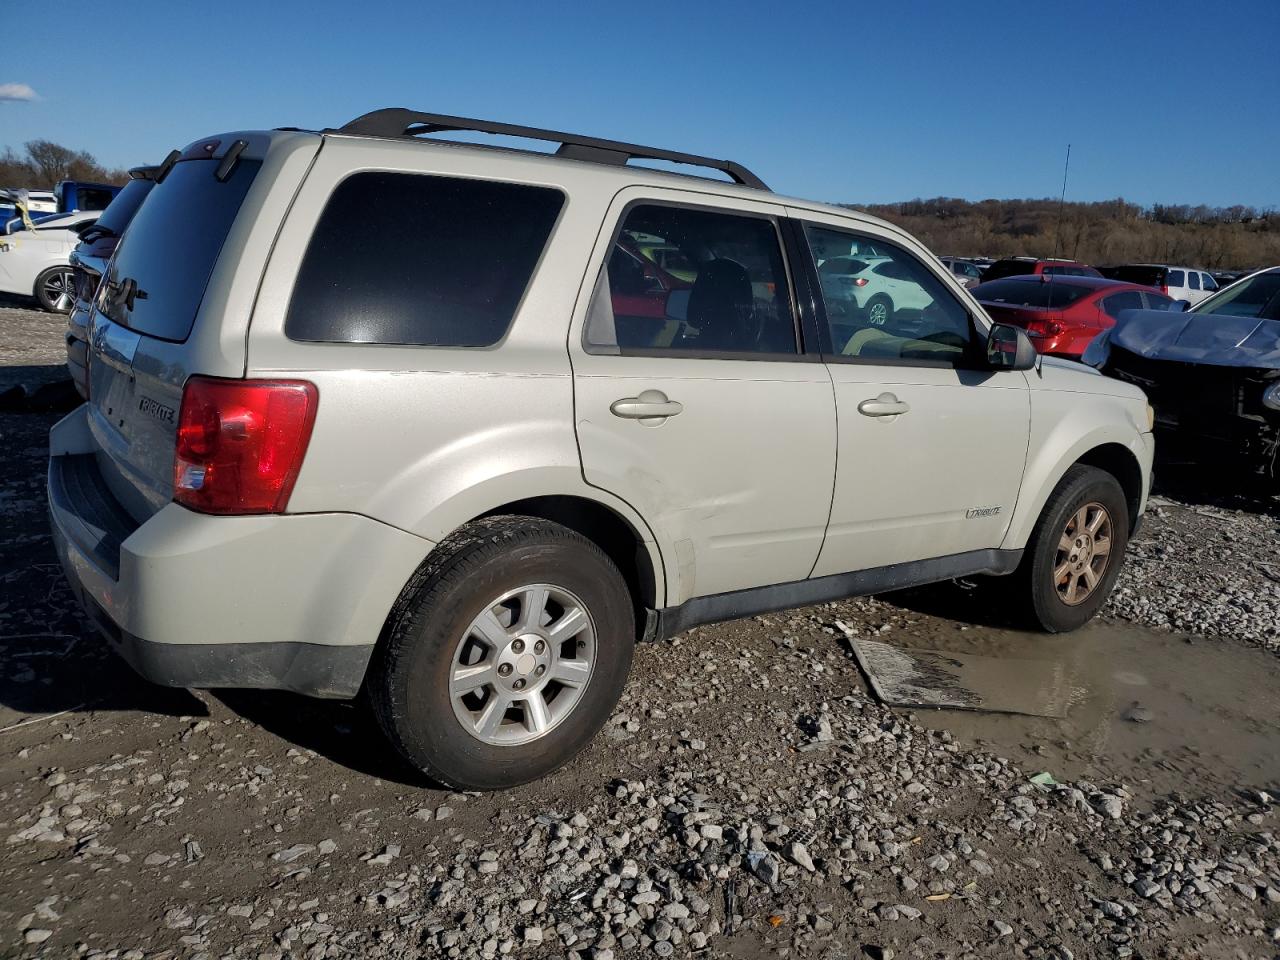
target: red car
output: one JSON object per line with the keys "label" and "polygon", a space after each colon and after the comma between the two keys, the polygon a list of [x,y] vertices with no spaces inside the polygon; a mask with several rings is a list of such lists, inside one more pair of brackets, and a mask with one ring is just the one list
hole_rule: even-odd
{"label": "red car", "polygon": [[1127,309],[1168,309],[1174,301],[1149,287],[1088,276],[1043,276],[1010,277],[982,283],[970,291],[994,321],[1012,324],[1023,328],[1041,353],[1075,360],[1080,358],[1089,342],[1100,332],[1115,325],[1118,314]]}
{"label": "red car", "polygon": [[1103,277],[1102,273],[1093,267],[1073,260],[1059,259],[1039,259],[1028,257],[1012,257],[999,260],[990,265],[982,274],[983,283],[1008,277],[1025,275],[1082,276]]}

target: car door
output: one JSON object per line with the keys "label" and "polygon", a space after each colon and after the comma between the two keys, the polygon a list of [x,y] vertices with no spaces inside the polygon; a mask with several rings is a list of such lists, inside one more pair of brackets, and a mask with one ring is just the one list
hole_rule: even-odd
{"label": "car door", "polygon": [[[727,200],[691,191],[630,188],[614,199],[588,274],[585,299],[570,335],[578,439],[585,481],[628,501],[654,529],[668,577],[668,605],[692,598],[807,578],[817,558],[828,518],[835,473],[835,412],[831,380],[816,351],[805,355],[796,317],[798,313],[780,238],[781,206],[760,202]],[[607,266],[619,245],[632,249],[677,247],[691,285],[668,293],[664,318],[628,315],[628,276]]]}
{"label": "car door", "polygon": [[[829,317],[856,313],[856,307],[836,301],[838,291],[826,287],[820,299],[819,335],[835,389],[838,429],[836,483],[827,535],[814,573],[815,577],[996,548],[1000,546],[1019,493],[1028,442],[1030,410],[1027,380],[1022,372],[985,370],[976,360],[985,337],[985,321],[976,324],[967,305],[926,264],[928,255],[902,238],[886,245],[899,284],[913,284],[916,293],[903,301],[927,304],[920,309],[898,309],[884,325],[829,326]],[[840,244],[853,227],[837,218],[817,218],[804,211],[790,211],[805,221],[802,234],[811,250]]]}

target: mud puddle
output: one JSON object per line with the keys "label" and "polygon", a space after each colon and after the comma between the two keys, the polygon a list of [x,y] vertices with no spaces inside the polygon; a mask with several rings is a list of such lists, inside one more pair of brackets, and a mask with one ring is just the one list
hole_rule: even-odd
{"label": "mud puddle", "polygon": [[1065,717],[1060,719],[951,710],[915,710],[923,723],[978,743],[1035,771],[1047,771],[1059,779],[1119,780],[1140,794],[1154,796],[1176,791],[1193,794],[1219,787],[1276,789],[1280,784],[1280,661],[1275,656],[1226,640],[1194,640],[1125,623],[1101,621],[1070,635],[1050,636],[929,620],[892,635],[896,646],[989,657],[1003,682],[1017,682],[1008,664],[1018,660],[1049,662],[1059,668],[1067,690]]}

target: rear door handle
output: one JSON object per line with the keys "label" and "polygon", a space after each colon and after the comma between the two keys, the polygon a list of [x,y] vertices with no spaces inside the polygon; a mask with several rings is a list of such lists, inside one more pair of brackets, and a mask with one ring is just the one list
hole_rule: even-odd
{"label": "rear door handle", "polygon": [[862,401],[858,406],[858,411],[865,416],[876,417],[892,417],[907,413],[910,409],[909,404],[899,400],[893,393],[885,392],[875,398]]}
{"label": "rear door handle", "polygon": [[683,410],[683,404],[671,400],[660,390],[645,390],[636,397],[621,398],[612,403],[610,409],[613,414],[621,418],[638,420],[642,425],[657,425],[664,422],[666,418],[677,415]]}

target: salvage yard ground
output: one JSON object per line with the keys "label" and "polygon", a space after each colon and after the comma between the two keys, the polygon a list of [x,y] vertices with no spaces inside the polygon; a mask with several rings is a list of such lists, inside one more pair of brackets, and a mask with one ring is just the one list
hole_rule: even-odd
{"label": "salvage yard ground", "polygon": [[[431,788],[395,759],[358,706],[251,691],[183,692],[143,683],[84,624],[62,579],[46,528],[43,482],[47,432],[57,413],[0,414],[0,956],[179,957],[774,957],[1268,958],[1280,952],[1280,720],[1280,505],[1265,496],[1234,493],[1229,479],[1178,469],[1157,477],[1158,494],[1105,618],[1069,638],[1020,633],[999,620],[988,594],[959,585],[828,605],[700,629],[639,649],[628,691],[609,727],[577,761],[542,782],[498,795],[457,795]],[[850,638],[872,638],[906,647],[1054,662],[1073,692],[1066,720],[950,712],[898,713],[874,701],[851,656]],[[61,319],[0,302],[0,388],[58,377]]]}

